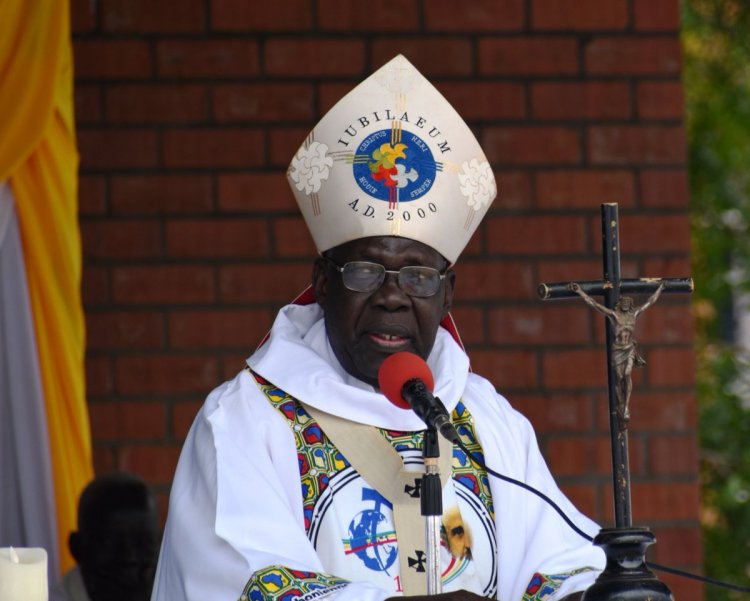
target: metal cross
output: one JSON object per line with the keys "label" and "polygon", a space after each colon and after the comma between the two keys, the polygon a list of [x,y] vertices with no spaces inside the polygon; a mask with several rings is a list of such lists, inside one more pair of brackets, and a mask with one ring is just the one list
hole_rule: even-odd
{"label": "metal cross", "polygon": [[[654,278],[620,279],[620,248],[618,226],[618,207],[616,203],[601,204],[603,248],[603,280],[540,284],[537,292],[543,300],[571,298],[578,296],[605,316],[608,380],[609,409],[613,472],[615,523],[616,527],[628,527],[632,526],[630,495],[630,478],[628,450],[627,424],[629,417],[628,402],[632,386],[631,375],[632,367],[645,363],[638,354],[633,336],[636,316],[655,302],[661,293],[693,292],[693,282],[691,278],[674,278],[666,279]],[[629,297],[621,297],[620,293],[651,294],[650,298],[641,307],[635,307]],[[604,305],[597,302],[594,296],[604,296]]]}

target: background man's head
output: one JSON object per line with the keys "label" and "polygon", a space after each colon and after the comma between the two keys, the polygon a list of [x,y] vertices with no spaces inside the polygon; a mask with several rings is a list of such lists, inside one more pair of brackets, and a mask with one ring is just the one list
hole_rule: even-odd
{"label": "background man's head", "polygon": [[79,501],[78,512],[78,530],[70,534],[69,543],[70,549],[80,568],[87,591],[92,601],[148,601],[153,583],[159,545],[159,533],[157,509],[153,493],[141,479],[129,474],[116,473],[97,477],[84,490]]}

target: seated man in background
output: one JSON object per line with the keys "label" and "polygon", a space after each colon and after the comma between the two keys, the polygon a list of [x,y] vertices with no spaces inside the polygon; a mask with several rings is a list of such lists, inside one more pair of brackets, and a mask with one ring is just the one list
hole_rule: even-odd
{"label": "seated man in background", "polygon": [[246,368],[211,394],[197,416],[183,448],[172,489],[166,530],[154,590],[153,601],[250,601],[334,599],[338,601],[381,601],[399,596],[426,599],[425,530],[419,507],[425,425],[416,414],[394,405],[381,393],[380,369],[385,360],[404,350],[428,365],[435,378],[434,394],[442,400],[464,447],[441,441],[442,543],[437,551],[444,593],[432,596],[448,601],[494,598],[506,601],[558,600],[581,594],[605,563],[603,553],[569,528],[552,508],[530,492],[491,477],[463,451],[484,457],[488,466],[547,494],[579,526],[594,536],[598,527],[578,512],[557,488],[540,454],[531,425],[486,380],[472,373],[449,314],[457,277],[451,268],[497,194],[492,170],[471,131],[435,88],[403,57],[399,55],[349,93],[319,122],[293,160],[287,175],[321,257],[314,262],[311,288],[297,303],[281,308],[267,340],[248,360]]}
{"label": "seated man in background", "polygon": [[78,565],[63,576],[63,580],[50,591],[50,601],[147,601],[151,595],[159,545],[158,517],[155,497],[146,483],[136,476],[124,473],[114,473],[100,476],[91,481],[82,492],[78,506],[78,530],[69,535],[69,548]]}

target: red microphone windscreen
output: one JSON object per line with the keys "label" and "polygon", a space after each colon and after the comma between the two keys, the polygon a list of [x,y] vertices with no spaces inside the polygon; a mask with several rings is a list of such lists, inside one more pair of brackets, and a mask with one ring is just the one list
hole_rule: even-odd
{"label": "red microphone windscreen", "polygon": [[432,392],[434,385],[433,375],[428,365],[422,358],[415,354],[407,352],[397,352],[386,358],[381,365],[378,375],[378,380],[381,391],[394,405],[408,410],[411,406],[402,396],[401,391],[405,383],[412,379],[418,379],[423,382],[428,390]]}

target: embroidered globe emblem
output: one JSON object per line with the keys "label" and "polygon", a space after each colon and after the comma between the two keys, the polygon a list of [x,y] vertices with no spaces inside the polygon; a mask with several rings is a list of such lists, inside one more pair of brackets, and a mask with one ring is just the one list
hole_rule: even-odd
{"label": "embroidered globe emblem", "polygon": [[375,510],[367,509],[360,512],[353,518],[349,525],[350,545],[351,550],[364,564],[368,568],[375,571],[387,572],[396,560],[397,556],[397,543],[392,532],[378,532],[379,525],[387,520],[376,505]]}
{"label": "embroidered globe emblem", "polygon": [[437,167],[431,151],[428,146],[420,137],[405,130],[398,130],[400,138],[394,141],[392,129],[376,131],[366,137],[359,146],[356,152],[353,167],[353,175],[360,188],[371,197],[388,202],[407,202],[415,200],[425,195],[433,185],[436,177]]}

